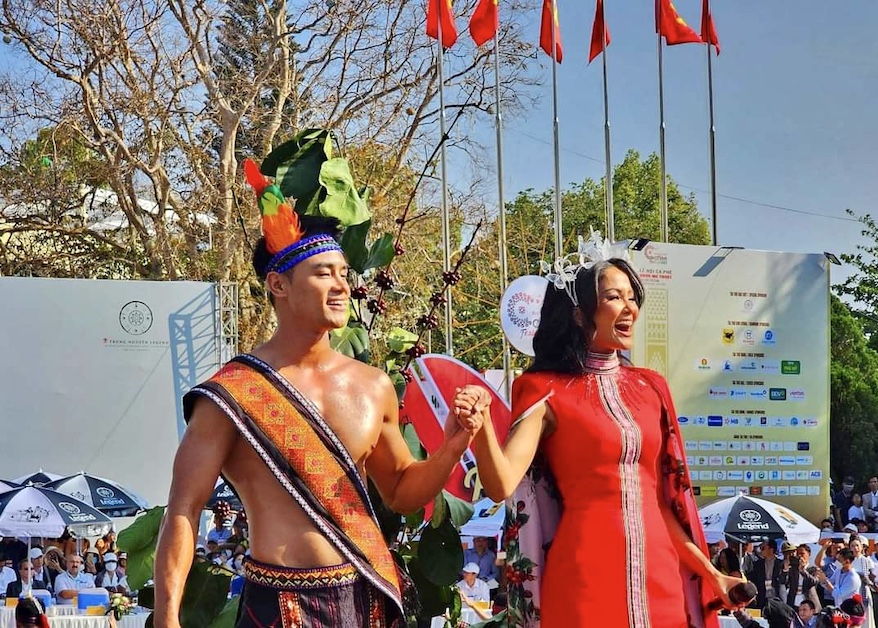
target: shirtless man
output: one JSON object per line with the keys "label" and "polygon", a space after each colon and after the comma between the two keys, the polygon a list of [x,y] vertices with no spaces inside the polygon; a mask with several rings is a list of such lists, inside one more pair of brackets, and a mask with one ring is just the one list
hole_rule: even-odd
{"label": "shirtless man", "polygon": [[[282,613],[305,613],[315,605],[304,596],[313,596],[315,589],[301,590],[296,585],[316,573],[354,582],[354,608],[335,608],[334,587],[317,604],[328,613],[304,625],[372,626],[361,605],[377,598],[383,607],[388,627],[399,614],[398,596],[394,596],[392,575],[376,579],[361,567],[352,567],[351,552],[328,538],[326,533],[293,497],[281,478],[266,465],[217,396],[203,394],[194,399],[187,429],[176,454],[169,503],[160,535],[155,567],[156,593],[155,627],[178,628],[180,604],[186,578],[193,560],[198,519],[220,472],[231,482],[244,505],[250,525],[250,557],[245,565],[247,579],[237,626],[282,625],[277,619]],[[399,430],[397,397],[390,379],[381,371],[332,350],[327,332],[344,326],[348,319],[350,293],[347,262],[334,240],[320,244],[320,237],[314,228],[284,258],[295,263],[289,270],[261,241],[253,260],[258,273],[264,278],[277,315],[278,327],[272,338],[252,352],[253,357],[305,395],[350,455],[355,472],[350,475],[372,478],[387,506],[401,513],[417,511],[437,495],[481,424],[478,418],[461,427],[457,420],[447,421],[445,443],[425,462],[414,461]],[[363,550],[382,553],[373,563],[390,557],[383,541]],[[277,593],[277,603],[265,601]]]}

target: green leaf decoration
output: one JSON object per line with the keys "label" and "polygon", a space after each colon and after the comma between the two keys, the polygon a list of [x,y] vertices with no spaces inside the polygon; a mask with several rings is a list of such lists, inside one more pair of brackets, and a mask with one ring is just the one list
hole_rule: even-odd
{"label": "green leaf decoration", "polygon": [[412,347],[417,341],[419,335],[399,327],[395,327],[387,334],[386,339],[388,347],[392,352],[399,353],[403,353]]}
{"label": "green leaf decoration", "polygon": [[326,196],[319,205],[319,215],[337,218],[342,226],[346,227],[363,223],[371,218],[371,213],[367,205],[360,196],[356,187],[347,161],[342,158],[334,158],[322,163],[318,179],[319,183],[326,191]]}
{"label": "green leaf decoration", "polygon": [[241,596],[237,596],[228,600],[220,613],[211,623],[209,628],[234,628],[236,622],[239,604]]}
{"label": "green leaf decoration", "polygon": [[226,604],[231,577],[222,570],[213,569],[207,563],[195,562],[191,568],[185,585],[180,614],[181,626],[211,626],[211,622],[223,611]]}
{"label": "green leaf decoration", "polygon": [[369,346],[369,339],[368,332],[365,327],[358,323],[350,323],[342,328],[332,330],[330,333],[330,343],[333,349],[343,354],[368,364],[371,357]]}
{"label": "green leaf decoration", "polygon": [[459,573],[462,568],[464,555],[458,531],[447,518],[438,527],[428,526],[424,528],[418,546],[418,554],[421,568],[426,579],[438,586],[455,584],[459,578]]}
{"label": "green leaf decoration", "polygon": [[458,594],[449,586],[438,586],[428,579],[423,569],[424,563],[430,560],[423,555],[412,558],[408,563],[409,574],[416,586],[422,607],[422,615],[428,617],[442,615],[450,604],[453,596]]}
{"label": "green leaf decoration", "polygon": [[472,504],[455,496],[447,491],[443,489],[442,494],[447,504],[448,512],[451,521],[455,527],[460,528],[472,518],[474,511]]}
{"label": "green leaf decoration", "polygon": [[359,224],[351,226],[345,229],[340,239],[340,245],[343,250],[349,265],[357,274],[361,275],[365,272],[369,260],[370,250],[366,243],[366,238],[371,226],[371,220]]}
{"label": "green leaf decoration", "polygon": [[[311,172],[310,183],[310,189],[316,188],[320,165],[332,157],[332,146],[330,133],[323,129],[306,129],[297,134],[290,140],[274,148],[265,158],[260,167],[261,172],[267,176],[274,177],[277,183],[285,177],[281,173],[282,167],[289,168],[292,163],[303,172]],[[284,194],[289,196],[288,191],[281,185]],[[299,196],[293,195],[293,198],[299,198]]]}
{"label": "green leaf decoration", "polygon": [[405,517],[405,525],[408,527],[416,530],[423,524],[425,516],[425,510],[423,508],[414,513],[407,514]]}
{"label": "green leaf decoration", "polygon": [[388,233],[384,233],[381,237],[374,241],[370,247],[366,265],[366,269],[379,268],[386,266],[392,261],[395,256],[394,238],[392,234]]}
{"label": "green leaf decoration", "polygon": [[396,370],[391,372],[388,374],[394,387],[398,400],[402,401],[407,387],[407,383],[400,371]]}
{"label": "green leaf decoration", "polygon": [[402,435],[414,459],[421,462],[427,458],[427,453],[422,444],[418,436],[414,425],[410,423],[401,426]]}
{"label": "green leaf decoration", "polygon": [[448,508],[447,503],[442,492],[433,499],[433,510],[431,520],[431,525],[433,528],[437,528],[447,520]]}
{"label": "green leaf decoration", "polygon": [[161,524],[165,511],[165,507],[159,506],[150,509],[136,519],[131,526],[120,532],[117,541],[120,551],[128,551],[128,561],[126,574],[129,585],[132,590],[140,590],[148,580],[153,579],[155,556],[155,550]]}

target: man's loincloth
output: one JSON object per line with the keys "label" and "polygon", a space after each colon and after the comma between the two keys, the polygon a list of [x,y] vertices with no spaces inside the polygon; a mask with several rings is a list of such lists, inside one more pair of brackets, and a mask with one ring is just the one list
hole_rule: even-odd
{"label": "man's loincloth", "polygon": [[248,559],[244,563],[246,580],[240,604],[236,628],[386,628],[385,597],[350,564],[327,567],[302,569],[275,566]]}

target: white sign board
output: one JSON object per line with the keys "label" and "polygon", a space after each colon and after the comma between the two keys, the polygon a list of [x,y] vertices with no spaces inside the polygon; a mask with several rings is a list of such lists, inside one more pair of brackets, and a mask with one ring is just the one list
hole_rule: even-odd
{"label": "white sign board", "polygon": [[167,503],[173,457],[183,429],[181,395],[218,369],[216,285],[206,283],[17,278],[0,278],[0,420],[4,428],[0,473],[2,479],[15,478],[41,469],[66,476],[81,471],[111,479],[143,496],[153,506]]}

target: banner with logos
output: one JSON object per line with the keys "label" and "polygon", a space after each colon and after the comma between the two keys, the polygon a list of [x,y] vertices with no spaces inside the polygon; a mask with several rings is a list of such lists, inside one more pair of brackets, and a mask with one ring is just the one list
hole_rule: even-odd
{"label": "banner with logos", "polygon": [[21,278],[0,278],[0,341],[5,358],[0,365],[0,421],[4,425],[3,453],[0,457],[0,478],[8,479],[43,470],[67,476],[81,471],[111,479],[143,496],[153,506],[167,503],[172,463],[183,428],[181,395],[196,383],[209,377],[219,366],[217,295],[215,283]]}
{"label": "banner with logos", "polygon": [[688,463],[700,506],[741,492],[781,504],[816,522],[827,515],[829,500],[829,265],[822,254],[798,254],[676,244],[650,243],[633,258],[646,287],[646,301],[642,306],[632,361],[664,374],[670,383],[685,442]]}

